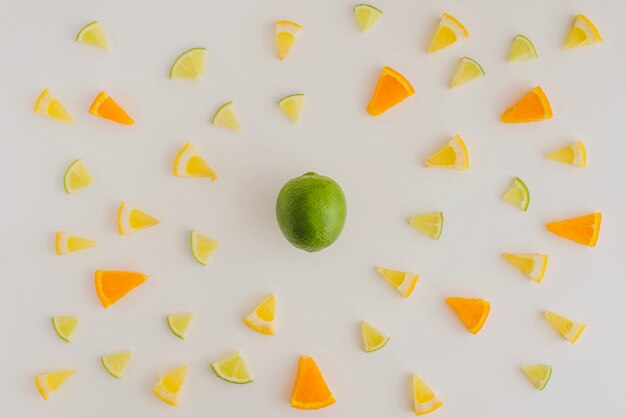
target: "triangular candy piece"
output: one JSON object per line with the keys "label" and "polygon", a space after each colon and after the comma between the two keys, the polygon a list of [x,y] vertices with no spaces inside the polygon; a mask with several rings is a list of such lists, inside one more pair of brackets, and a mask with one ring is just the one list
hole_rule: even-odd
{"label": "triangular candy piece", "polygon": [[141,273],[121,271],[99,271],[95,272],[95,285],[97,293],[103,307],[107,308],[118,301],[132,290],[146,281],[148,276]]}
{"label": "triangular candy piece", "polygon": [[374,93],[368,105],[367,110],[370,116],[377,116],[387,111],[415,93],[415,90],[408,80],[401,74],[389,67],[384,67],[379,77]]}
{"label": "triangular candy piece", "polygon": [[323,408],[335,403],[335,399],[327,385],[320,371],[313,358],[305,356],[301,356],[299,360],[297,376],[294,385],[291,402],[291,407],[299,409],[310,410]]}
{"label": "triangular candy piece", "polygon": [[127,114],[125,110],[116,103],[106,92],[102,91],[96,98],[89,109],[90,114],[104,118],[124,125],[130,125],[134,124],[134,120]]}

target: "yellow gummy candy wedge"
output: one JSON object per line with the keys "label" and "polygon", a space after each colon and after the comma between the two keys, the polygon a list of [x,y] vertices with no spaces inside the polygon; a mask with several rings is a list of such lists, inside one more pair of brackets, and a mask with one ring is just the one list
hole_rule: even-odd
{"label": "yellow gummy candy wedge", "polygon": [[159,224],[160,221],[144,212],[125,203],[122,203],[119,209],[117,223],[119,235],[127,235],[152,226]]}
{"label": "yellow gummy candy wedge", "polygon": [[60,101],[46,87],[42,92],[37,99],[35,104],[34,111],[37,113],[65,123],[71,124],[73,121],[72,117]]}
{"label": "yellow gummy candy wedge", "polygon": [[76,372],[73,370],[63,370],[61,371],[56,371],[42,374],[35,376],[35,383],[38,390],[44,400],[47,400],[50,394],[55,391],[71,376]]}
{"label": "yellow gummy candy wedge", "polygon": [[247,316],[243,320],[250,328],[260,333],[268,335],[275,335],[275,312],[276,296],[272,294],[265,299]]}
{"label": "yellow gummy candy wedge", "polygon": [[204,158],[199,153],[191,143],[187,143],[179,152],[175,158],[173,171],[175,176],[180,177],[205,177],[209,178],[214,182],[217,178],[217,174],[209,166]]}
{"label": "yellow gummy candy wedge", "polygon": [[460,39],[467,38],[469,34],[466,28],[454,17],[446,13],[444,13],[441,18],[439,24],[428,51],[429,53],[433,53],[449,46],[455,43]]}
{"label": "yellow gummy candy wedge", "polygon": [[414,413],[417,415],[424,415],[434,411],[443,405],[443,401],[439,399],[430,387],[421,379],[415,374],[413,374],[413,387],[414,409]]}
{"label": "yellow gummy candy wedge", "polygon": [[164,402],[172,406],[178,406],[181,391],[182,391],[186,378],[188,367],[185,365],[172,370],[166,374],[157,382],[153,388],[153,393]]}
{"label": "yellow gummy candy wedge", "polygon": [[417,274],[389,269],[382,267],[378,267],[377,272],[391,284],[405,298],[408,298],[412,293],[419,278]]}
{"label": "yellow gummy candy wedge", "polygon": [[448,168],[460,170],[466,170],[469,166],[469,156],[467,148],[464,142],[460,136],[456,135],[433,155],[427,159],[425,163],[427,167]]}
{"label": "yellow gummy candy wedge", "polygon": [[550,324],[568,341],[573,344],[577,341],[586,326],[585,324],[570,319],[564,316],[555,313],[550,311],[546,311],[544,315]]}
{"label": "yellow gummy candy wedge", "polygon": [[557,150],[548,154],[546,158],[556,161],[572,165],[577,167],[584,168],[586,165],[586,150],[584,145],[582,141],[578,141]]}
{"label": "yellow gummy candy wedge", "polygon": [[60,231],[56,233],[55,240],[55,246],[57,255],[62,255],[95,247],[97,243],[91,239],[83,238],[67,234]]}
{"label": "yellow gummy candy wedge", "polygon": [[563,46],[564,50],[582,47],[601,43],[603,39],[595,25],[584,15],[577,15],[574,20],[574,23],[570,32]]}
{"label": "yellow gummy candy wedge", "polygon": [[276,21],[276,33],[277,53],[280,60],[284,60],[289,53],[303,27],[298,24],[290,21]]}
{"label": "yellow gummy candy wedge", "polygon": [[539,283],[543,280],[548,262],[548,256],[544,254],[520,254],[504,253],[503,256],[508,262],[522,272],[528,277],[537,283]]}

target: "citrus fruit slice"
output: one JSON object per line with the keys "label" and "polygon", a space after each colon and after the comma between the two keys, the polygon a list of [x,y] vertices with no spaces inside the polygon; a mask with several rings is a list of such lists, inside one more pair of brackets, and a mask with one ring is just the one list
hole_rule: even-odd
{"label": "citrus fruit slice", "polygon": [[533,385],[539,390],[543,390],[547,384],[551,376],[552,372],[552,367],[549,365],[538,364],[534,365],[526,365],[521,367],[522,371]]}
{"label": "citrus fruit slice", "polygon": [[417,274],[412,273],[393,270],[381,267],[377,267],[377,272],[384,278],[394,287],[397,289],[404,298],[408,298],[412,293],[419,278]]}
{"label": "citrus fruit slice", "polygon": [[240,131],[241,129],[240,123],[236,114],[234,104],[231,100],[218,108],[214,115],[211,123],[216,126],[218,126],[235,131]]}
{"label": "citrus fruit slice", "polygon": [[575,17],[573,26],[563,46],[564,50],[597,44],[602,42],[602,38],[596,26],[584,15],[577,15]]}
{"label": "citrus fruit slice", "polygon": [[339,237],[343,229],[347,214],[346,200],[343,191],[337,182],[328,177],[311,172],[292,179],[285,184],[280,191],[276,201],[276,218],[282,233],[291,244],[300,249],[310,252],[319,251],[333,244]]}
{"label": "citrus fruit slice", "polygon": [[390,338],[387,334],[376,328],[367,322],[363,321],[361,324],[361,330],[364,347],[365,352],[371,352],[378,351],[386,345]]}
{"label": "citrus fruit slice", "polygon": [[104,31],[101,25],[97,21],[93,21],[82,28],[77,35],[76,40],[78,42],[106,49],[110,49],[110,45],[108,41]]}
{"label": "citrus fruit slice", "polygon": [[464,142],[460,136],[456,135],[434,154],[426,160],[425,164],[427,167],[448,168],[460,170],[468,169],[469,165],[469,156],[467,148]]}
{"label": "citrus fruit slice", "polygon": [[124,351],[120,352],[101,356],[101,361],[103,366],[108,373],[112,376],[120,380],[124,375],[132,357],[132,351]]}
{"label": "citrus fruit slice", "polygon": [[79,324],[80,320],[79,316],[53,316],[52,321],[53,327],[58,336],[65,342],[70,343],[74,332]]}
{"label": "citrus fruit slice", "polygon": [[75,370],[64,370],[60,371],[56,371],[42,374],[35,376],[35,383],[38,390],[44,400],[47,400],[50,394],[58,389],[66,380],[66,379],[75,374]]}
{"label": "citrus fruit slice", "polygon": [[599,236],[602,217],[602,213],[594,213],[591,214],[575,218],[559,221],[551,222],[546,225],[546,228],[551,232],[559,236],[590,247],[595,247]]}
{"label": "citrus fruit slice", "polygon": [[300,356],[298,366],[297,374],[293,389],[291,401],[291,407],[299,409],[308,410],[320,409],[326,407],[335,403],[335,399],[324,379],[322,374],[312,357],[304,356]]}
{"label": "citrus fruit slice", "polygon": [[577,167],[584,168],[586,165],[586,150],[584,145],[582,141],[577,141],[560,149],[548,154],[546,158],[556,161],[573,165]]}
{"label": "citrus fruit slice", "polygon": [[367,111],[370,116],[377,116],[387,111],[415,93],[414,89],[410,82],[401,74],[391,68],[386,66],[382,70],[372,97],[367,107]]}
{"label": "citrus fruit slice", "polygon": [[304,94],[293,94],[283,98],[277,103],[279,107],[290,120],[295,123],[299,122],[302,109],[304,101]]}
{"label": "citrus fruit slice", "polygon": [[534,45],[529,38],[519,34],[514,38],[508,60],[510,62],[515,62],[535,59],[539,57],[538,56],[536,49]]}
{"label": "citrus fruit slice", "polygon": [[169,328],[174,335],[181,339],[185,339],[187,332],[192,321],[193,321],[194,315],[193,313],[182,313],[180,314],[173,314],[167,316],[167,323]]}
{"label": "citrus fruit slice", "polygon": [[490,303],[482,299],[478,299],[455,297],[450,297],[445,300],[448,304],[455,312],[467,328],[472,334],[477,334],[481,329],[485,323],[490,312]]}
{"label": "citrus fruit slice", "polygon": [[149,227],[159,224],[159,220],[138,209],[135,208],[123,202],[120,206],[118,212],[117,225],[119,235],[125,235],[130,234]]}
{"label": "citrus fruit slice", "polygon": [[437,240],[440,238],[442,232],[444,219],[442,212],[430,212],[428,213],[420,214],[412,216],[409,220],[409,224],[414,228],[420,231],[434,239]]}
{"label": "citrus fruit slice", "polygon": [[289,21],[276,21],[276,33],[277,53],[280,60],[284,60],[289,53],[297,38],[300,32],[303,28],[299,24]]}
{"label": "citrus fruit slice", "polygon": [[205,63],[207,51],[206,48],[192,48],[179,55],[174,62],[171,67],[169,75],[170,79],[186,78],[187,79],[200,79],[203,77],[205,69]]}
{"label": "citrus fruit slice", "polygon": [[173,171],[175,176],[180,177],[207,177],[214,181],[217,179],[217,174],[212,170],[204,159],[200,155],[191,143],[187,143],[179,152],[175,158]]}
{"label": "citrus fruit slice", "polygon": [[428,52],[433,53],[449,46],[455,43],[460,39],[467,38],[469,34],[466,28],[454,17],[446,13],[444,13],[441,18],[434,36],[429,47]]}
{"label": "citrus fruit slice", "polygon": [[57,255],[62,255],[95,247],[96,246],[96,242],[90,239],[73,236],[59,231],[55,236],[55,246]]}
{"label": "citrus fruit slice", "polygon": [[549,100],[546,96],[541,87],[535,87],[518,102],[513,106],[506,110],[501,117],[501,121],[505,123],[523,123],[534,122],[551,119],[553,115]]}
{"label": "citrus fruit slice", "polygon": [[367,4],[358,4],[354,6],[354,10],[357,23],[359,27],[362,32],[367,32],[378,20],[383,14],[383,12],[375,7],[371,5]]}
{"label": "citrus fruit slice", "polygon": [[437,409],[443,405],[443,401],[439,399],[428,385],[415,374],[413,374],[413,381],[412,386],[413,386],[414,410],[415,415],[425,415]]}
{"label": "citrus fruit slice", "polygon": [[103,307],[107,308],[118,301],[132,290],[146,281],[148,276],[140,273],[121,271],[106,271],[98,270],[95,274],[95,285],[98,296]]}
{"label": "citrus fruit slice", "polygon": [[157,382],[153,388],[153,393],[164,402],[172,406],[178,406],[181,391],[184,385],[187,373],[188,367],[185,365],[172,370],[166,374]]}
{"label": "citrus fruit slice", "polygon": [[127,114],[125,110],[118,105],[106,92],[102,91],[97,96],[89,109],[90,114],[125,125],[130,125],[134,124],[134,120]]}
{"label": "citrus fruit slice", "polygon": [[467,83],[478,78],[485,76],[485,73],[481,65],[476,61],[472,59],[467,57],[463,57],[458,64],[456,72],[451,83],[451,87],[454,88]]}
{"label": "citrus fruit slice", "polygon": [[65,172],[63,180],[65,190],[67,194],[70,194],[87,187],[93,183],[93,178],[86,165],[80,158],[72,162]]}
{"label": "citrus fruit slice", "polygon": [[522,272],[528,277],[537,283],[539,283],[543,280],[548,262],[548,256],[545,254],[521,254],[503,253],[503,257],[512,265]]}
{"label": "citrus fruit slice", "polygon": [[562,316],[550,311],[546,311],[544,315],[548,321],[561,335],[564,338],[572,344],[576,342],[585,328],[586,324],[572,320],[564,316]]}
{"label": "citrus fruit slice", "polygon": [[218,242],[209,237],[198,232],[192,229],[190,236],[191,251],[194,258],[199,264],[206,265],[215,250],[218,246]]}
{"label": "citrus fruit slice", "polygon": [[228,356],[211,364],[211,367],[218,377],[228,382],[238,384],[244,384],[251,383],[253,379],[249,371],[244,359],[239,352],[234,352]]}
{"label": "citrus fruit slice", "polygon": [[244,323],[257,332],[268,335],[275,335],[275,311],[276,297],[273,293],[265,299],[247,316],[243,319]]}
{"label": "citrus fruit slice", "polygon": [[528,189],[524,182],[520,179],[516,177],[512,183],[504,194],[502,198],[504,202],[509,204],[526,212],[530,202],[530,194]]}
{"label": "citrus fruit slice", "polygon": [[70,124],[73,122],[72,116],[70,114],[59,100],[46,88],[42,92],[37,99],[35,104],[34,111],[39,114]]}

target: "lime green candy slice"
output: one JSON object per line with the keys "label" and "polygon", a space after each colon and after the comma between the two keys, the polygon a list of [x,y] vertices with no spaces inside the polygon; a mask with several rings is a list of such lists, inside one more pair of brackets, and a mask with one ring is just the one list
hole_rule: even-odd
{"label": "lime green candy slice", "polygon": [[277,103],[279,107],[292,122],[297,123],[299,122],[302,109],[304,101],[304,94],[294,94],[285,97]]}
{"label": "lime green candy slice", "polygon": [[81,319],[77,316],[53,316],[52,319],[53,328],[59,337],[66,342],[71,342],[71,338],[77,327]]}
{"label": "lime green candy slice", "polygon": [[218,247],[218,242],[209,237],[198,232],[192,229],[190,238],[191,252],[196,261],[202,265],[206,265],[213,253]]}
{"label": "lime green candy slice", "polygon": [[70,164],[65,173],[63,178],[64,188],[67,194],[71,194],[79,190],[87,187],[93,183],[93,178],[85,163],[80,158]]}
{"label": "lime green candy slice", "polygon": [[90,45],[106,49],[111,48],[104,31],[98,21],[93,21],[82,28],[79,32],[76,38],[76,41]]}
{"label": "lime green candy slice", "polygon": [[367,4],[357,4],[354,8],[356,21],[359,27],[362,32],[367,32],[378,20],[382,16],[383,12],[375,7],[371,5]]}
{"label": "lime green candy slice", "polygon": [[207,50],[204,48],[192,48],[182,53],[173,63],[170,70],[170,79],[180,79],[178,78],[192,79],[196,80],[202,78],[205,70],[205,63]]}
{"label": "lime green candy slice", "polygon": [[167,323],[169,328],[175,336],[184,339],[191,323],[194,317],[193,313],[184,313],[180,314],[167,315]]}
{"label": "lime green candy slice", "polygon": [[467,57],[463,57],[460,61],[455,74],[451,83],[451,87],[454,88],[467,83],[478,78],[485,76],[485,73],[481,65],[476,61],[472,59]]}
{"label": "lime green candy slice", "polygon": [[117,379],[121,379],[124,375],[132,357],[132,351],[125,351],[101,356],[101,361],[103,366],[108,373]]}
{"label": "lime green candy slice", "polygon": [[429,236],[435,240],[439,239],[441,235],[443,227],[444,219],[442,212],[431,212],[412,216],[409,220],[409,224],[414,228],[420,231]]}
{"label": "lime green candy slice", "polygon": [[538,55],[534,45],[528,38],[522,35],[518,34],[514,39],[508,61],[511,62],[530,60],[538,58]]}
{"label": "lime green candy slice", "polygon": [[218,108],[212,120],[212,125],[218,126],[234,131],[240,131],[241,129],[240,123],[237,116],[233,102],[229,101]]}
{"label": "lime green candy slice", "polygon": [[530,202],[530,194],[528,189],[524,182],[520,179],[516,177],[511,185],[508,189],[503,196],[502,200],[526,212]]}
{"label": "lime green candy slice", "polygon": [[243,358],[239,352],[235,352],[227,357],[211,364],[212,369],[218,377],[228,382],[238,384],[246,384],[254,381]]}
{"label": "lime green candy slice", "polygon": [[536,388],[542,391],[546,386],[551,376],[552,372],[552,367],[548,365],[530,365],[522,366],[522,370],[527,377]]}
{"label": "lime green candy slice", "polygon": [[376,328],[370,324],[366,322],[362,322],[361,327],[363,343],[364,343],[364,350],[367,352],[374,352],[379,350],[384,347],[387,343],[389,341],[390,337],[380,330]]}

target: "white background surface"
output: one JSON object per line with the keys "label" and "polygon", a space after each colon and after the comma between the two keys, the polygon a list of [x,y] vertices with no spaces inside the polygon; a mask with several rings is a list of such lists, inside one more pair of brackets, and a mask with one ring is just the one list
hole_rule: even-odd
{"label": "white background surface", "polygon": [[[623,326],[625,202],[623,187],[625,61],[623,16],[626,2],[603,0],[376,1],[385,14],[373,31],[362,35],[354,23],[351,1],[133,1],[4,1],[0,18],[0,47],[3,57],[0,137],[3,143],[2,184],[2,366],[0,415],[9,417],[292,417],[301,416],[338,417],[411,416],[410,374],[417,371],[446,401],[433,417],[615,417],[623,414],[624,339]],[[295,249],[280,235],[274,216],[274,200],[284,181],[311,170],[334,178],[342,185],[348,200],[348,218],[343,235],[330,249],[312,255]],[[335,406],[316,412],[301,412],[288,407],[299,354],[313,355],[337,399]],[[364,111],[380,70],[386,64],[405,74],[417,90],[414,97],[381,117],[370,119]],[[92,284],[95,269],[130,269],[150,274],[149,282],[106,311],[100,306]],[[500,113],[535,85],[542,85],[554,106],[554,120],[516,127],[498,122]],[[581,215],[600,210],[605,215],[597,248],[591,249],[554,237],[543,228],[547,221]],[[479,336],[469,334],[443,301],[452,295],[488,298],[492,314]],[[471,170],[458,172],[425,169],[423,160],[457,132],[467,141]],[[182,50],[201,45],[209,49],[207,77],[201,83],[168,80],[169,64]],[[190,140],[221,176],[217,182],[172,177],[173,157]],[[208,364],[235,349],[242,350],[257,380],[252,385],[229,385],[213,376]],[[279,296],[279,332],[273,339],[253,332],[240,319],[271,291]],[[452,13],[468,27],[471,38],[430,57],[425,51],[442,12]],[[180,364],[191,366],[180,408],[169,408],[150,393],[159,374]],[[559,50],[576,13],[587,13],[606,38],[601,46],[566,52]],[[541,286],[529,281],[499,257],[502,251],[549,253],[551,265]],[[119,202],[130,202],[163,220],[159,227],[121,238],[114,227]],[[88,106],[100,90],[106,90],[136,118],[136,126],[123,127],[87,114]],[[45,119],[31,111],[36,97],[45,86],[56,93],[76,118],[73,127]],[[404,300],[373,271],[376,264],[416,272],[422,276],[411,299]],[[566,343],[541,317],[547,308],[589,323],[577,345]],[[67,196],[60,181],[68,163],[82,157],[97,178],[93,188]],[[292,19],[306,28],[285,62],[275,59],[274,20]],[[188,234],[192,226],[213,236],[222,244],[209,266],[203,269],[189,255]],[[545,160],[545,153],[579,138],[586,142],[589,165],[583,170]],[[411,229],[406,222],[411,214],[442,209],[446,218],[443,236],[437,243]],[[56,229],[98,239],[97,249],[62,257],[54,255],[53,239]],[[36,373],[75,367],[78,373],[45,403],[32,382]],[[485,68],[488,77],[453,91],[447,87],[459,57],[475,57]],[[102,23],[114,47],[110,53],[75,43],[76,31],[95,18]],[[364,318],[393,336],[385,350],[372,354],[362,353],[358,324]],[[235,100],[245,131],[235,134],[208,124],[213,111],[226,100]],[[99,355],[129,348],[136,354],[126,376],[118,382],[101,369]],[[527,214],[502,203],[500,197],[514,176],[522,177],[533,193]],[[537,45],[540,60],[516,64],[505,62],[514,34],[527,34]],[[193,310],[198,317],[187,341],[172,337],[164,322],[166,313]],[[295,92],[307,93],[303,121],[294,127],[275,105],[277,99]],[[546,391],[537,392],[518,369],[523,363],[550,363],[555,370]],[[83,318],[72,345],[57,338],[48,319],[54,314],[78,314]]]}

